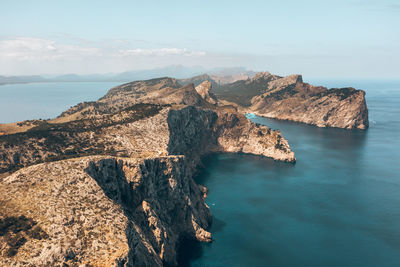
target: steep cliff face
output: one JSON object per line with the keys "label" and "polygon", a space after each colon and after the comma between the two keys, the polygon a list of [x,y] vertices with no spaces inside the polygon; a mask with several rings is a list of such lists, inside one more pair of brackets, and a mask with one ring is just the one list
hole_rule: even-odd
{"label": "steep cliff face", "polygon": [[[210,243],[211,235],[206,231],[211,221],[209,210],[203,199],[207,190],[194,182],[192,176],[200,162],[201,156],[213,152],[239,152],[267,156],[276,160],[294,162],[295,158],[288,144],[279,132],[250,122],[232,106],[215,106],[209,84],[205,83],[196,88],[191,84],[178,89],[174,79],[164,78],[159,80],[141,81],[112,89],[102,100],[76,106],[55,120],[23,123],[19,133],[0,135],[0,197],[0,265],[77,265],[82,264],[102,266],[176,266],[176,248],[183,237]],[[136,98],[147,103],[132,104]],[[8,171],[17,171],[10,175],[4,175]]]}
{"label": "steep cliff face", "polygon": [[252,105],[249,109],[253,112],[259,115],[271,118],[301,122],[318,126],[319,127],[335,127],[349,129],[366,129],[368,126],[368,111],[365,99],[365,92],[361,90],[355,90],[354,88],[328,89],[324,87],[318,87],[303,83],[301,75],[292,75],[287,77],[275,80],[269,83],[267,88],[263,94],[253,97],[251,101]]}
{"label": "steep cliff face", "polygon": [[[204,189],[192,180],[192,170],[185,162],[185,156],[168,156],[143,160],[91,157],[40,164],[18,171],[0,182],[1,205],[0,216],[0,238],[2,245],[0,249],[0,263],[3,267],[18,264],[37,266],[54,266],[86,264],[98,266],[152,266],[175,265],[177,244],[181,238],[191,238],[207,242],[211,241],[211,234],[205,230],[211,222],[210,212],[203,199]],[[7,225],[11,221],[15,224]]]}
{"label": "steep cliff face", "polygon": [[279,131],[274,131],[265,126],[252,123],[241,114],[236,112],[227,112],[221,109],[216,111],[208,110],[202,110],[192,107],[188,107],[178,110],[171,110],[167,119],[170,132],[170,137],[167,151],[171,154],[186,154],[188,157],[197,158],[207,153],[214,152],[249,153],[250,154],[261,155],[282,161],[291,162],[295,162],[295,157],[288,144]]}
{"label": "steep cliff face", "polygon": [[368,111],[365,99],[365,92],[361,90],[356,90],[353,88],[336,88],[330,89],[320,86],[313,86],[303,82],[301,75],[291,75],[286,77],[282,77],[266,72],[259,72],[251,78],[236,81],[231,83],[223,84],[213,84],[211,90],[219,100],[219,104],[223,105],[229,103],[236,105],[243,111],[252,112],[258,115],[278,119],[295,121],[315,125],[321,127],[335,127],[349,129],[364,129],[368,128]]}

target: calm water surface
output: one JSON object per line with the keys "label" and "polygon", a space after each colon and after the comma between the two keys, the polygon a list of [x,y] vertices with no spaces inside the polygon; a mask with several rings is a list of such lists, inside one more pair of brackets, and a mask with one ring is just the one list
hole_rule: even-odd
{"label": "calm water surface", "polygon": [[208,244],[187,244],[180,260],[181,265],[200,266],[400,266],[400,82],[386,81],[313,81],[330,87],[351,85],[366,90],[371,124],[369,131],[350,131],[338,129],[324,129],[302,124],[279,121],[250,116],[253,121],[281,130],[295,152],[297,159],[296,165],[279,163],[256,156],[220,154],[211,156],[205,159],[207,168],[197,178],[197,182],[208,187],[209,191],[207,201],[214,217],[214,223],[211,229],[215,242]]}
{"label": "calm water surface", "polygon": [[58,83],[36,83],[24,84],[0,85],[0,123],[7,123],[24,120],[33,119],[45,119],[57,117],[63,111],[80,102],[87,101],[92,101],[96,100],[105,94],[110,88],[119,84],[115,82],[63,82]]}

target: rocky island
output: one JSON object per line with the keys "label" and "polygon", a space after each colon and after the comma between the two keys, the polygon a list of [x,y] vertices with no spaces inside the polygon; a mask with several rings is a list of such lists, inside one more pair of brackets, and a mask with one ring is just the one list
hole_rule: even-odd
{"label": "rocky island", "polygon": [[207,190],[194,182],[193,177],[203,155],[218,152],[247,153],[269,157],[280,161],[295,162],[294,154],[280,132],[251,122],[233,106],[219,104],[210,91],[210,84],[206,82],[196,87],[192,84],[181,86],[176,79],[162,78],[145,81],[138,81],[113,88],[99,101],[81,103],[69,109],[53,120],[28,121],[0,126],[3,134],[0,138],[0,203],[2,208],[0,212],[0,262],[2,266],[15,265],[77,265],[82,264],[98,266],[175,266],[179,241],[186,238],[207,242],[213,239],[207,230],[211,222],[210,211],[204,201]]}

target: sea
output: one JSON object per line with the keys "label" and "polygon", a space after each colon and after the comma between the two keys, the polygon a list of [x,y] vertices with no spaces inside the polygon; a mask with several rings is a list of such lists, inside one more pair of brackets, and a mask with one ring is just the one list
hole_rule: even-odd
{"label": "sea", "polygon": [[[281,131],[295,153],[297,160],[295,164],[277,162],[263,157],[240,154],[215,154],[204,158],[205,167],[194,180],[210,189],[206,201],[213,215],[213,223],[210,230],[213,236],[213,243],[186,242],[179,250],[179,266],[186,266],[391,266],[400,266],[400,80],[304,80],[312,84],[326,86],[330,88],[350,86],[365,90],[369,113],[370,127],[367,131],[323,128],[297,123],[267,119],[248,114],[248,118],[253,121]],[[70,106],[83,101],[96,100],[117,83],[45,83],[39,84],[24,84],[0,86],[0,122],[54,117]]]}
{"label": "sea", "polygon": [[55,82],[53,83],[38,83],[12,84],[0,85],[0,123],[8,123],[25,120],[38,119],[45,119],[54,118],[70,107],[84,101],[94,101],[101,97],[111,88],[122,83],[114,82]]}

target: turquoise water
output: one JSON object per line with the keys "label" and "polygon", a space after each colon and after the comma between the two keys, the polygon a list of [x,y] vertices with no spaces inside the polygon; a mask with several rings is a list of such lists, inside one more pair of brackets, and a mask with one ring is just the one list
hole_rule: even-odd
{"label": "turquoise water", "polygon": [[63,111],[76,104],[83,101],[91,101],[96,100],[105,94],[110,88],[119,84],[115,82],[67,82],[61,83],[40,83],[22,84],[4,85],[0,86],[0,123],[6,123],[31,119],[45,119],[57,117]]}
{"label": "turquoise water", "polygon": [[206,167],[196,179],[198,183],[205,185],[209,190],[207,201],[214,217],[214,223],[211,228],[214,240],[212,244],[187,244],[180,260],[181,265],[200,266],[400,266],[400,82],[389,81],[315,81],[313,83],[326,85],[331,87],[352,85],[366,90],[371,125],[368,131],[350,131],[338,129],[324,129],[302,124],[279,121],[250,116],[253,121],[281,130],[295,152],[297,159],[296,165],[281,163],[255,156],[222,154],[209,156],[205,159]]}

